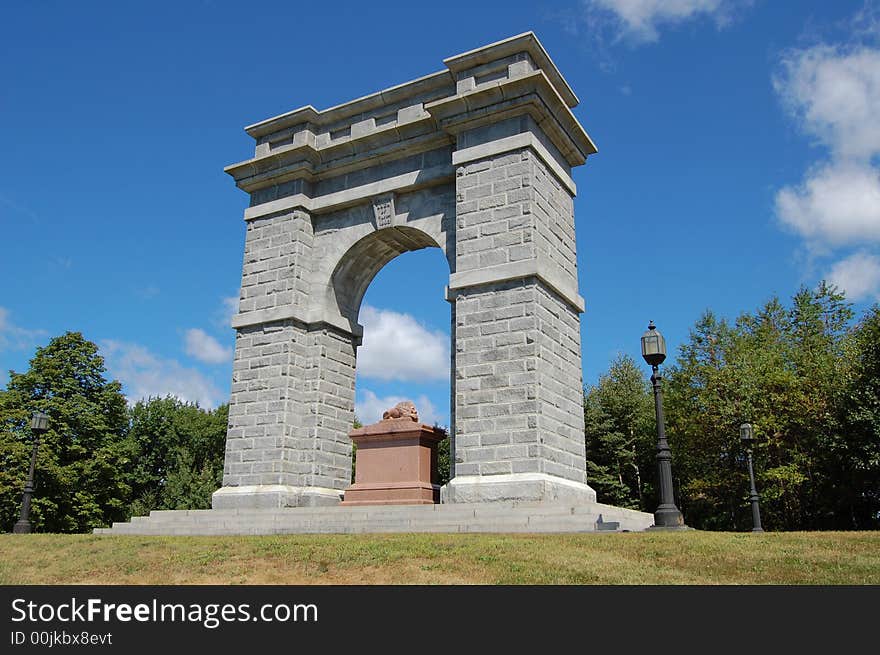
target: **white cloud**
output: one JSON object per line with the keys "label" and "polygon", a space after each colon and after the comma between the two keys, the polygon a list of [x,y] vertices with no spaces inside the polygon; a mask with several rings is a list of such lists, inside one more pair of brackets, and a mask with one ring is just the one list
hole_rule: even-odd
{"label": "white cloud", "polygon": [[381,420],[383,413],[400,402],[406,400],[411,400],[415,405],[419,413],[420,422],[427,425],[442,424],[440,419],[444,418],[430,400],[422,393],[416,399],[393,395],[379,398],[372,390],[364,389],[358,392],[355,408],[355,414],[365,426]]}
{"label": "white cloud", "polygon": [[45,330],[37,329],[29,329],[18,326],[10,318],[11,312],[4,307],[0,307],[0,350],[10,349],[13,350],[26,350],[34,347],[38,341],[46,337],[48,334]]}
{"label": "white cloud", "polygon": [[[828,279],[846,291],[852,300],[876,294],[878,256],[868,250],[880,243],[880,168],[876,166],[880,148],[880,49],[859,43],[844,44],[822,44],[790,51],[783,56],[779,72],[773,79],[775,89],[800,130],[826,149],[825,157],[811,165],[800,183],[780,188],[775,197],[776,213],[780,221],[801,236],[812,254],[827,255],[842,247],[856,246],[860,251],[829,266]],[[870,17],[859,14],[850,26],[852,38],[868,34],[864,26]]]}
{"label": "white cloud", "polygon": [[364,305],[361,311],[360,319],[364,327],[363,345],[358,349],[357,364],[358,376],[387,380],[415,381],[438,380],[448,380],[450,363],[449,335],[441,331],[430,331],[409,315]]}
{"label": "white cloud", "polygon": [[112,377],[122,382],[129,402],[133,403],[144,398],[171,395],[188,402],[196,402],[202,407],[213,408],[226,400],[225,396],[209,379],[196,369],[185,367],[175,360],[160,358],[141,345],[105,339],[100,345],[108,371]]}
{"label": "white cloud", "polygon": [[232,349],[221,345],[216,339],[200,329],[193,328],[186,331],[185,338],[185,349],[186,353],[202,362],[213,364],[217,364],[224,363],[231,360],[232,356]]}
{"label": "white cloud", "polygon": [[776,211],[782,222],[810,241],[822,245],[837,246],[873,241],[880,242],[880,171],[870,166],[856,164],[852,162],[835,162],[812,170],[799,186],[782,188],[776,195]]}
{"label": "white cloud", "polygon": [[783,59],[781,72],[774,80],[774,86],[791,112],[798,120],[802,129],[828,147],[835,159],[855,159],[866,163],[880,152],[880,50],[864,47],[849,50],[838,46],[821,45],[806,49],[790,51]]}
{"label": "white cloud", "polygon": [[872,297],[880,301],[880,258],[865,251],[860,251],[836,263],[826,277],[829,282],[844,290],[848,298],[854,300]]}
{"label": "white cloud", "polygon": [[750,0],[583,0],[584,7],[588,23],[600,26],[611,23],[618,39],[627,39],[635,43],[649,43],[658,41],[660,28],[664,26],[673,26],[694,19],[707,18],[713,21],[718,28],[723,27],[729,23],[735,10],[739,7],[752,4]]}

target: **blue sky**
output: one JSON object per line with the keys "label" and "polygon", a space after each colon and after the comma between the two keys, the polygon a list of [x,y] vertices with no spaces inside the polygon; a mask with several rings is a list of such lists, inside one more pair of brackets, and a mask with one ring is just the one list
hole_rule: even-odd
{"label": "blue sky", "polygon": [[[209,407],[228,400],[234,332],[228,325],[240,282],[246,197],[223,172],[223,166],[250,157],[254,145],[242,127],[308,103],[322,109],[442,69],[444,58],[532,29],[581,99],[575,113],[600,149],[575,175],[580,290],[588,305],[582,323],[585,383],[594,383],[619,351],[638,357],[639,337],[653,318],[674,352],[707,307],[728,318],[826,277],[846,289],[859,312],[880,297],[880,17],[879,5],[857,1],[616,0],[441,3],[369,3],[219,2],[37,2],[9,4],[0,23],[0,273],[0,385],[6,385],[8,370],[24,371],[35,347],[70,329],[100,344],[111,376],[121,380],[130,398],[171,393]],[[413,398],[427,419],[448,422],[448,307],[442,296],[449,270],[438,249],[405,254],[381,271],[368,291],[361,318],[367,329],[357,380],[358,411],[367,422],[398,398]]]}

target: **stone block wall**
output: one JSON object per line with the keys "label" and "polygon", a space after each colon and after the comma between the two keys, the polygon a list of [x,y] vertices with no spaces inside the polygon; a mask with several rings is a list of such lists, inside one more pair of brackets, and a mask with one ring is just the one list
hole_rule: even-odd
{"label": "stone block wall", "polygon": [[352,336],[327,327],[311,329],[290,320],[239,328],[236,343],[222,494],[215,494],[214,507],[236,507],[240,501],[253,504],[254,487],[283,488],[272,492],[281,498],[266,499],[265,505],[332,503],[338,502],[341,491],[350,483],[351,443],[347,436],[354,419],[354,389],[355,347]]}
{"label": "stone block wall", "polygon": [[539,460],[539,412],[538,389],[540,378],[537,359],[539,352],[536,312],[537,287],[534,279],[484,285],[460,292],[455,299],[456,324],[455,329],[456,440],[455,445],[456,475],[491,475],[542,471]]}
{"label": "stone block wall", "polygon": [[[304,486],[342,490],[350,484],[352,447],[348,434],[354,424],[355,378],[355,345],[352,336],[331,328],[324,327],[309,331],[312,353],[305,370],[298,369],[293,372],[303,380],[305,401],[303,408],[293,407],[294,411],[299,413],[305,428],[305,439],[312,439],[313,464],[311,474],[301,479]],[[298,454],[309,451],[306,444],[294,444]]]}
{"label": "stone block wall", "polygon": [[289,320],[240,328],[237,332],[224,471],[224,485],[233,487],[269,484],[290,484],[296,476],[310,473],[311,469],[308,463],[291,461],[283,456],[286,442],[291,432],[299,427],[295,424],[298,417],[290,408],[303,402],[304,397],[293,376],[297,371],[296,362],[304,369],[312,357],[307,330]]}
{"label": "stone block wall", "polygon": [[474,284],[455,290],[455,471],[460,477],[540,473],[582,484],[586,482],[584,452],[579,311],[539,274],[550,269],[558,287],[577,289],[573,205],[571,193],[534,149],[526,147],[465,163],[456,169],[457,256],[455,274],[475,271],[484,276],[495,269],[498,281],[474,279]]}
{"label": "stone block wall", "polygon": [[525,473],[545,473],[581,483],[585,481],[579,326],[575,312],[535,277],[475,287],[458,293],[455,303],[455,434],[456,475],[483,475]]}
{"label": "stone block wall", "polygon": [[534,216],[534,237],[537,256],[553,264],[559,271],[562,276],[573,288],[577,288],[577,267],[576,244],[573,198],[572,194],[549,168],[542,158],[535,155],[530,158],[531,167],[529,180],[532,192],[530,205]]}
{"label": "stone block wall", "polygon": [[241,313],[272,309],[284,306],[306,307],[308,303],[312,249],[314,239],[311,219],[307,212],[297,210],[279,215],[259,218],[247,223],[241,290],[238,309]]}
{"label": "stone block wall", "polygon": [[529,215],[532,206],[530,186],[531,182],[531,165],[526,148],[496,157],[490,157],[467,163],[456,170],[456,245],[455,273],[460,273],[534,258],[534,221]]}
{"label": "stone block wall", "polygon": [[537,399],[540,412],[537,418],[542,472],[577,482],[586,482],[582,375],[579,318],[576,312],[556,294],[544,285],[539,284],[535,287],[537,366],[539,375]]}

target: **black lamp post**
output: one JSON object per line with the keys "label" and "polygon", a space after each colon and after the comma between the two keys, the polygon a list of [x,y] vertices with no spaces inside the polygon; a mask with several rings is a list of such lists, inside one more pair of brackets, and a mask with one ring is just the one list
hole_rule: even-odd
{"label": "black lamp post", "polygon": [[651,320],[647,330],[641,338],[642,357],[652,368],[651,380],[654,394],[658,439],[656,460],[658,464],[660,488],[660,503],[654,514],[655,520],[654,529],[685,529],[684,518],[674,502],[673,483],[671,468],[671,452],[666,438],[662,405],[661,378],[658,367],[666,359],[666,346],[664,338]]}
{"label": "black lamp post", "polygon": [[745,423],[740,426],[740,437],[747,450],[747,454],[748,468],[750,480],[750,493],[749,500],[751,505],[753,524],[752,532],[763,532],[760,516],[759,505],[759,499],[756,487],[753,469],[752,450],[752,444],[754,440],[753,427],[750,423]]}
{"label": "black lamp post", "polygon": [[31,501],[34,490],[34,479],[36,459],[39,443],[40,435],[48,431],[49,416],[43,412],[37,411],[33,414],[30,426],[33,437],[33,444],[28,477],[24,488],[20,518],[15,524],[13,529],[13,533],[20,534],[27,534],[31,532],[31,523],[29,519]]}

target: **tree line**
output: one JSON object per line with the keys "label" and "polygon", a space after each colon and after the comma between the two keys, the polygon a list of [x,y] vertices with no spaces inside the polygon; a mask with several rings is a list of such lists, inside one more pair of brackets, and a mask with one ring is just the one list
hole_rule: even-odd
{"label": "tree line", "polygon": [[68,332],[37,350],[26,373],[11,372],[7,388],[0,392],[0,530],[10,531],[20,512],[22,492],[32,451],[29,424],[33,412],[42,411],[50,416],[48,432],[41,436],[36,465],[36,486],[30,518],[36,532],[84,532],[157,509],[194,509],[210,507],[211,493],[221,486],[228,406],[207,410],[171,397],[145,399],[129,407],[119,382],[106,380],[104,363],[97,346],[76,332]]}
{"label": "tree line", "polygon": [[[749,421],[755,428],[754,460],[765,529],[880,529],[880,306],[873,306],[856,320],[851,304],[834,288],[821,283],[816,289],[801,288],[786,305],[776,298],[730,322],[707,311],[694,326],[674,361],[662,367],[667,434],[672,451],[676,501],[690,527],[712,530],[750,530],[745,449],[739,438],[739,424]],[[9,532],[18,517],[31,451],[30,416],[38,410],[50,415],[49,431],[41,437],[31,518],[37,532],[84,532],[157,509],[210,508],[211,493],[221,486],[228,406],[210,410],[171,397],[146,399],[129,406],[118,381],[107,380],[98,347],[76,332],[69,332],[38,348],[26,373],[11,372],[6,390],[0,390],[0,529]],[[657,505],[654,404],[645,366],[620,355],[596,384],[583,389],[588,480],[601,502],[653,512]],[[441,484],[449,480],[449,440],[444,438],[439,452]]]}
{"label": "tree line", "polygon": [[[667,434],[673,454],[673,473],[677,504],[689,526],[711,530],[750,530],[746,450],[739,437],[739,426],[747,421],[755,427],[755,472],[765,530],[880,529],[880,307],[875,305],[856,320],[851,304],[835,288],[822,283],[815,289],[801,288],[786,305],[774,296],[755,312],[745,312],[732,323],[708,311],[696,322],[673,363],[661,368]],[[656,431],[652,393],[646,370],[627,356],[619,356],[596,384],[585,389],[584,401],[589,482],[604,502],[653,512],[657,505],[655,449]]]}

